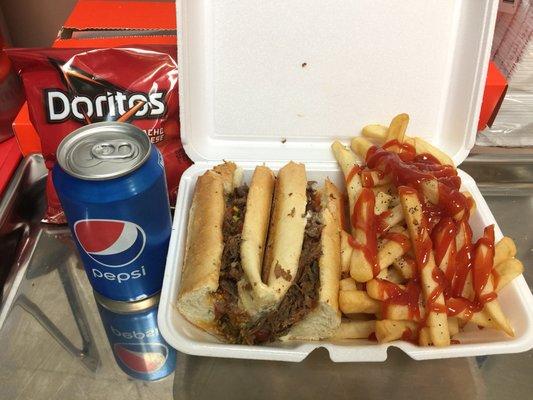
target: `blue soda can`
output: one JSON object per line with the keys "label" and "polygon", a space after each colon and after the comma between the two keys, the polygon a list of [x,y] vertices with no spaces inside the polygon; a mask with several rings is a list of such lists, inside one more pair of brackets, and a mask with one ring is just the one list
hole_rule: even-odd
{"label": "blue soda can", "polygon": [[152,381],[161,379],[172,373],[176,366],[176,350],[166,343],[159,331],[157,323],[157,307],[159,299],[159,294],[137,302],[119,302],[107,299],[95,292],[95,297],[102,322],[117,364],[128,375],[136,379]]}
{"label": "blue soda can", "polygon": [[63,139],[57,150],[57,162],[52,171],[53,181],[89,279],[95,291],[108,298],[120,301],[136,301],[152,296],[161,290],[171,228],[171,217],[162,158],[157,148],[151,144],[146,134],[130,123],[104,122],[89,125],[76,130]]}

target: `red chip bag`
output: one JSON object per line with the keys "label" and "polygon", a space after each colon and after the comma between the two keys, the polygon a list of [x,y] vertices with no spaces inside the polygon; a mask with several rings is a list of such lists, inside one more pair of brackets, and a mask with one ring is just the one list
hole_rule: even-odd
{"label": "red chip bag", "polygon": [[[22,78],[29,107],[30,118],[40,137],[47,168],[51,170],[56,161],[56,149],[63,138],[76,129],[84,125],[104,121],[121,121],[131,123],[143,130],[157,146],[163,155],[170,200],[174,205],[176,191],[182,172],[191,164],[182,147],[179,135],[179,111],[177,81],[176,46],[143,46],[132,48],[84,49],[11,49],[8,53]],[[47,185],[48,205],[44,222],[57,223],[66,222],[49,173]]]}

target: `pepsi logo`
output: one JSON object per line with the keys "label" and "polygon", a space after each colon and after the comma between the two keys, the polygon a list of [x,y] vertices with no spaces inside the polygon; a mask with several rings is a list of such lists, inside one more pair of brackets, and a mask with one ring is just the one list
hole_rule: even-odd
{"label": "pepsi logo", "polygon": [[163,367],[167,359],[169,351],[166,345],[159,343],[114,343],[115,356],[129,369],[138,373],[152,373],[157,371]]}
{"label": "pepsi logo", "polygon": [[145,246],[146,240],[146,235],[142,228],[136,224],[127,221],[96,219],[78,220],[74,225],[74,231],[78,242],[86,254],[92,259],[101,265],[113,268],[125,266],[136,260],[141,254]]}

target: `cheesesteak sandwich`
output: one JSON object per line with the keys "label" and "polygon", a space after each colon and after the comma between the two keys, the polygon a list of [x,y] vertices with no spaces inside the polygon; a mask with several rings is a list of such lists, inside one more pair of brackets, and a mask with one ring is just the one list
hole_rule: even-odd
{"label": "cheesesteak sandwich", "polygon": [[249,187],[242,183],[242,173],[232,162],[219,165],[198,178],[189,217],[188,232],[180,291],[178,297],[178,309],[190,322],[230,343],[254,344],[274,341],[278,339],[300,339],[317,340],[332,336],[340,324],[338,297],[340,270],[339,202],[341,194],[329,180],[322,191],[316,190],[313,183],[308,183],[304,165],[291,162],[280,170],[277,180],[270,169],[261,165],[255,169]]}

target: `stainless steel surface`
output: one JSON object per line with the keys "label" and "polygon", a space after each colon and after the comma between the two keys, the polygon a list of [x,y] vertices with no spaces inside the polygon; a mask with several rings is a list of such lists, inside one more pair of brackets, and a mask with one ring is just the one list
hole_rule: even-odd
{"label": "stainless steel surface", "polygon": [[151,143],[146,134],[138,128],[131,124],[116,122],[100,122],[81,127],[64,138],[59,145],[57,151],[57,160],[62,169],[70,175],[86,180],[105,180],[126,175],[137,169],[145,163],[150,156]]}
{"label": "stainless steel surface", "polygon": [[503,196],[521,196],[533,194],[533,151],[526,153],[515,154],[506,152],[500,153],[483,153],[471,155],[461,164],[460,168],[471,175],[475,180],[484,195]]}
{"label": "stainless steel surface", "polygon": [[45,209],[45,199],[44,195],[46,175],[46,170],[42,156],[31,156],[23,160],[15,172],[3,196],[0,200],[0,289],[0,328],[5,317],[7,300],[12,301],[13,293],[24,272],[25,262],[30,256],[35,247],[36,232],[39,228],[39,222]]}
{"label": "stainless steel surface", "polygon": [[[206,358],[178,354],[176,373],[160,382],[143,382],[131,380],[116,366],[99,318],[92,292],[66,229],[41,226],[39,230],[34,230],[28,239],[33,249],[16,297],[29,300],[40,310],[29,314],[20,306],[12,306],[0,333],[0,399],[214,399],[302,399],[327,397],[333,399],[508,399],[519,400],[533,398],[533,351],[522,354],[416,362],[399,351],[392,348],[385,363],[334,364],[325,350],[317,350],[301,363],[289,363]],[[500,188],[495,195],[487,195],[486,200],[505,234],[512,236],[517,243],[519,255],[526,267],[525,275],[529,284],[533,284],[533,241],[530,222],[533,218],[533,191],[516,191],[512,197],[505,195],[506,183],[488,179],[492,176],[525,176],[523,163],[514,168],[507,163],[468,163],[463,166],[482,183]],[[85,366],[74,349],[82,349],[86,341],[93,342],[100,362],[95,373]],[[64,287],[75,290],[80,303],[77,308],[69,303]],[[60,330],[61,334],[42,327],[41,312]],[[74,314],[88,325],[79,329]],[[87,340],[81,338],[88,332]],[[69,341],[73,347],[65,346]]]}

